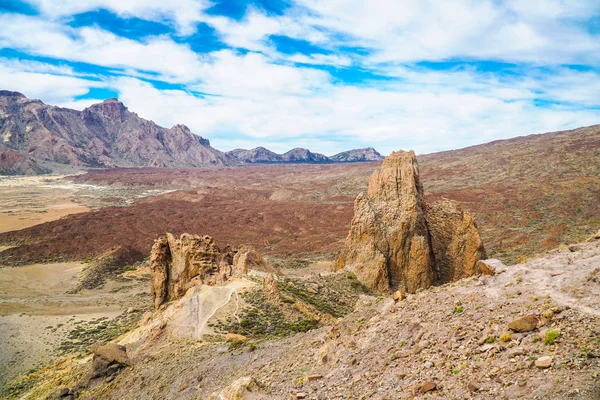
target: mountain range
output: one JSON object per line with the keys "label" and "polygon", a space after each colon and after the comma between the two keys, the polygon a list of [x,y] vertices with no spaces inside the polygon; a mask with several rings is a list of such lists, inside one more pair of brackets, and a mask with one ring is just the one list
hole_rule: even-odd
{"label": "mountain range", "polygon": [[280,155],[261,147],[250,150],[238,149],[225,153],[211,147],[209,140],[192,133],[187,126],[179,124],[169,128],[164,128],[129,111],[123,103],[113,98],[91,106],[81,111],[49,105],[35,99],[30,99],[18,92],[0,91],[0,175],[45,173],[61,165],[81,167],[197,167],[238,165],[248,163],[315,163],[369,161],[380,160],[384,158],[372,148],[352,150],[330,157],[301,148],[296,148]]}

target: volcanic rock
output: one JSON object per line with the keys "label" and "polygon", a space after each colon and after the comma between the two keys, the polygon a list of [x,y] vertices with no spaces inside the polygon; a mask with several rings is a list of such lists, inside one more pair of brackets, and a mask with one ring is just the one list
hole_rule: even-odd
{"label": "volcanic rock", "polygon": [[487,258],[475,219],[472,215],[463,211],[459,202],[444,199],[426,207],[427,221],[431,237],[431,241],[435,262],[435,283],[440,284],[464,278],[478,273],[478,261]]}
{"label": "volcanic rock", "polygon": [[509,323],[508,328],[513,331],[518,332],[528,332],[534,330],[538,326],[539,318],[534,314],[530,314],[515,320]]}
{"label": "volcanic rock", "polygon": [[360,193],[354,203],[354,215],[344,249],[333,266],[334,271],[345,268],[355,273],[359,280],[371,289],[385,291],[402,289],[409,293],[414,293],[417,289],[429,287],[433,281],[433,255],[424,209],[423,190],[420,182],[417,162],[414,152],[399,151],[393,153],[384,160],[381,170],[376,170],[370,178],[367,195]]}
{"label": "volcanic rock", "polygon": [[150,255],[151,273],[151,292],[156,310],[163,304],[183,297],[189,288],[200,284],[215,285],[227,282],[231,278],[245,276],[250,269],[274,272],[275,270],[267,265],[266,261],[252,247],[242,246],[238,252],[228,246],[221,250],[215,243],[212,237],[183,234],[178,238],[168,233],[155,241]]}
{"label": "volcanic rock", "polygon": [[548,356],[544,356],[539,358],[535,361],[535,366],[541,369],[548,368],[552,366],[552,358]]}
{"label": "volcanic rock", "polygon": [[126,350],[124,346],[113,343],[106,344],[95,344],[90,347],[95,356],[100,357],[110,362],[115,362],[119,364],[131,366],[131,363],[127,355]]}
{"label": "volcanic rock", "polygon": [[501,261],[497,259],[488,259],[484,260],[480,260],[477,262],[476,269],[482,274],[491,276],[496,274],[502,271],[506,268],[506,265]]}
{"label": "volcanic rock", "polygon": [[424,201],[417,162],[414,152],[397,151],[385,159],[380,170],[374,172],[370,179],[367,194],[360,193],[354,203],[354,216],[345,245],[332,267],[333,271],[345,268],[355,273],[359,280],[369,288],[383,292],[399,290],[408,293],[414,293],[419,289],[455,280],[478,273],[477,262],[486,256],[475,220],[471,215],[463,211],[457,202],[443,199],[427,207]]}
{"label": "volcanic rock", "polygon": [[270,268],[265,260],[254,248],[246,246],[242,246],[235,254],[233,261],[234,268],[236,272],[242,275],[246,275],[250,269],[256,270],[274,272],[276,271],[272,268]]}
{"label": "volcanic rock", "polygon": [[199,236],[184,234],[179,238],[168,233],[155,241],[150,255],[152,287],[151,291],[156,309],[162,304],[182,297],[189,288],[197,284],[206,284],[213,285],[227,281],[234,273],[233,261],[234,253],[230,246],[222,250],[218,248],[210,236]]}

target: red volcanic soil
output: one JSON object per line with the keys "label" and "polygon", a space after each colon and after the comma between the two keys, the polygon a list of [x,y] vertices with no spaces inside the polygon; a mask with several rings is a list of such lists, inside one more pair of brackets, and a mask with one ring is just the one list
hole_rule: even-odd
{"label": "red volcanic soil", "polygon": [[[367,163],[314,165],[260,165],[244,167],[201,169],[158,169],[146,168],[96,170],[73,178],[76,182],[83,183],[124,186],[131,185],[160,188],[178,188],[182,190],[144,199],[129,207],[110,207],[87,213],[74,215],[19,231],[0,234],[0,243],[24,244],[0,253],[0,261],[18,263],[63,257],[80,259],[100,254],[116,245],[128,246],[147,255],[154,239],[165,232],[213,235],[220,245],[252,244],[265,254],[275,256],[316,256],[330,258],[341,246],[353,214],[353,198],[366,187],[369,176],[381,163]],[[496,142],[459,150],[419,156],[421,176],[427,202],[444,197],[460,201],[476,218],[489,254],[509,262],[543,252],[560,244],[581,241],[600,227],[600,126],[565,132],[537,135]]]}
{"label": "red volcanic soil", "polygon": [[75,215],[19,231],[9,232],[0,236],[0,241],[26,243],[21,246],[4,251],[1,255],[4,262],[20,264],[62,256],[68,258],[81,259],[100,254],[114,246],[124,245],[148,254],[154,239],[168,231],[174,233],[210,234],[221,245],[251,244],[265,254],[278,256],[309,255],[330,258],[346,235],[353,212],[353,196],[347,196],[343,192],[356,193],[357,189],[344,187],[352,186],[353,178],[337,179],[339,175],[347,176],[361,170],[369,172],[378,165],[357,164],[349,171],[337,166],[265,166],[211,169],[117,169],[92,171],[86,175],[74,177],[77,182],[100,184],[133,185],[169,187],[200,186],[194,189],[185,189],[141,200],[137,204],[126,207],[109,207],[83,214]]}

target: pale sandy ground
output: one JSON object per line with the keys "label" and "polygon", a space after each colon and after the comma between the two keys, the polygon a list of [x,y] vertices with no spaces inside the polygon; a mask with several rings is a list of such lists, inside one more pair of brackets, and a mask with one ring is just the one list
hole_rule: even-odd
{"label": "pale sandy ground", "polygon": [[63,184],[65,175],[52,175],[54,176],[10,177],[0,176],[0,225],[0,232],[4,232],[21,229],[45,222],[55,220],[70,214],[90,211],[89,207],[73,202],[73,194],[82,188]]}
{"label": "pale sandy ground", "polygon": [[319,261],[311,264],[305,268],[284,268],[280,270],[283,275],[295,277],[302,277],[308,275],[314,274],[318,274],[325,275],[331,273],[330,271],[331,261]]}
{"label": "pale sandy ground", "polygon": [[[89,321],[103,317],[111,319],[116,317],[133,304],[132,298],[135,294],[148,291],[146,282],[122,283],[110,281],[102,289],[85,291],[79,294],[65,294],[75,284],[85,264],[81,263],[58,263],[54,264],[37,264],[18,267],[0,267],[0,339],[0,386],[6,381],[14,378],[31,369],[40,367],[52,360],[56,348],[65,338],[77,321]],[[125,290],[111,293],[116,287],[131,286]]]}

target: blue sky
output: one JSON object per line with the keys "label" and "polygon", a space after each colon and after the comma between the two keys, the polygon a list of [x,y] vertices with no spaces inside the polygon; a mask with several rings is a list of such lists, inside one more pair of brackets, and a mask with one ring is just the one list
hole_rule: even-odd
{"label": "blue sky", "polygon": [[0,0],[0,89],[16,90],[50,104],[80,109],[109,97],[118,97],[130,110],[167,127],[181,122],[222,150],[263,146],[281,152],[300,145],[329,155],[352,148],[372,146],[384,153],[403,148],[425,153],[462,147],[498,139],[600,123],[600,2],[596,0],[463,0],[335,1],[297,0],[218,1],[108,0]]}

